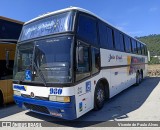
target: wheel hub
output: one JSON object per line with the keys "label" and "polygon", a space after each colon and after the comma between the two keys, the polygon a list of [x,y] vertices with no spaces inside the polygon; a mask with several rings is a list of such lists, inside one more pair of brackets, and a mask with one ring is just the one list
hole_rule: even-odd
{"label": "wheel hub", "polygon": [[104,99],[104,91],[100,89],[99,89],[97,94],[97,98],[98,102],[102,102]]}

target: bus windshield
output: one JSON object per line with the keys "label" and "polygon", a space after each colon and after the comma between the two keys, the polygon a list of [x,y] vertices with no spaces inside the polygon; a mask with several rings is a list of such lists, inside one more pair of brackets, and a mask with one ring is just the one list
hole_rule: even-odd
{"label": "bus windshield", "polygon": [[64,32],[68,31],[72,31],[72,27],[73,23],[74,12],[70,11],[71,12],[67,12],[59,14],[54,15],[38,20],[25,25],[24,26],[22,30],[22,31],[19,41],[22,41],[31,39],[52,34]]}
{"label": "bus windshield", "polygon": [[71,46],[73,39],[71,36],[62,36],[64,37],[51,38],[43,40],[39,40],[32,42],[21,44],[17,47],[17,54],[14,69],[14,80],[25,82],[23,81],[30,82],[41,82],[45,84],[48,83],[67,83],[71,82]]}

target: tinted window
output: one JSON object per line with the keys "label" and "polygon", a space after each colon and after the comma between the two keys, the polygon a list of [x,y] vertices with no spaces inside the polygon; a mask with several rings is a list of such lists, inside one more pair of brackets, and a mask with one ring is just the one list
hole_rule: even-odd
{"label": "tinted window", "polygon": [[114,34],[115,46],[116,50],[123,51],[124,51],[124,45],[123,38],[123,34],[119,33],[116,29],[114,32]]}
{"label": "tinted window", "polygon": [[79,15],[78,24],[77,33],[79,37],[93,44],[93,45],[97,45],[97,35],[96,24],[96,20],[90,17],[83,15]]}
{"label": "tinted window", "polygon": [[113,49],[114,48],[113,41],[113,36],[112,29],[108,27],[107,26],[107,31],[108,41],[107,39],[108,47],[109,49]]}
{"label": "tinted window", "polygon": [[116,50],[120,50],[120,35],[118,31],[114,30],[114,35],[115,47]]}
{"label": "tinted window", "polygon": [[138,54],[141,54],[141,43],[137,42]]}
{"label": "tinted window", "polygon": [[124,45],[124,39],[123,34],[120,33],[120,50],[123,51],[125,50]]}
{"label": "tinted window", "polygon": [[133,38],[132,41],[132,52],[136,54],[137,52],[137,45],[135,40]]}
{"label": "tinted window", "polygon": [[99,49],[93,48],[92,49],[92,73],[94,74],[98,72],[99,72],[100,66],[100,53]]}
{"label": "tinted window", "polygon": [[100,47],[104,48],[108,48],[108,42],[107,44],[108,39],[107,36],[108,38],[107,33],[107,29],[105,24],[101,22],[99,24],[99,31],[100,43]]}
{"label": "tinted window", "polygon": [[141,49],[142,55],[145,55],[145,49],[143,44],[141,44]]}
{"label": "tinted window", "polygon": [[77,60],[77,72],[83,72],[81,73],[89,72],[89,47],[81,46],[79,46],[77,52],[78,57]]}
{"label": "tinted window", "polygon": [[131,52],[131,45],[130,38],[127,36],[124,37],[125,44],[125,48],[126,52]]}
{"label": "tinted window", "polygon": [[77,45],[76,52],[76,81],[78,81],[87,77],[90,76],[90,69],[91,71],[90,66],[90,60],[89,56],[90,58],[89,54],[90,50],[88,45],[87,47],[85,44],[79,42]]}
{"label": "tinted window", "polygon": [[22,24],[15,23],[1,19],[0,20],[0,38],[3,39],[18,39],[22,28]]}
{"label": "tinted window", "polygon": [[[70,66],[71,60],[71,44],[73,40],[72,37],[64,36],[62,37],[50,38],[48,39],[38,40],[35,42],[29,42],[24,44],[20,44],[18,47],[18,52],[16,58],[17,58],[14,67],[14,80],[20,80],[37,82],[41,82],[41,78],[39,74],[38,73],[40,70],[43,77],[46,82],[62,83],[66,83],[71,81],[70,77],[71,73],[69,70],[70,70],[71,64]],[[28,79],[27,76],[22,77],[25,73],[28,69],[31,73],[34,72],[34,75],[31,75]],[[33,66],[33,67],[30,66],[34,65]]]}
{"label": "tinted window", "polygon": [[24,26],[22,30],[22,35],[21,33],[20,41],[26,40],[39,37],[53,34],[58,33],[60,33],[68,31],[72,31],[73,22],[74,14],[75,13],[70,12],[66,12],[64,13],[58,14],[43,18],[44,19],[40,19],[25,25]]}
{"label": "tinted window", "polygon": [[103,48],[109,49],[113,49],[113,42],[112,29],[110,29],[107,25],[102,22],[99,22],[99,32],[100,42],[100,46]]}

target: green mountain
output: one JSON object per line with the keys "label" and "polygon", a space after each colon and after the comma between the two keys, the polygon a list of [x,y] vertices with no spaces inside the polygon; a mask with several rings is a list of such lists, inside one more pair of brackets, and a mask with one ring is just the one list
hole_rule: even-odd
{"label": "green mountain", "polygon": [[160,56],[160,34],[157,35],[155,34],[151,35],[142,37],[136,37],[137,39],[143,42],[147,45],[149,52],[150,50],[151,56],[156,56],[154,55]]}
{"label": "green mountain", "polygon": [[151,57],[151,61],[148,63],[153,64],[160,64],[160,59],[157,57],[152,57],[155,56],[160,56],[160,34],[154,34],[152,35],[140,37],[136,37],[137,39],[141,41],[147,45],[148,49],[150,52]]}

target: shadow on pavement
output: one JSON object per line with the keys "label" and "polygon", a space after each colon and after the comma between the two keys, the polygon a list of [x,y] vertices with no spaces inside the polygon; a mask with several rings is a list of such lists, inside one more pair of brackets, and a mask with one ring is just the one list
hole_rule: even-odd
{"label": "shadow on pavement", "polygon": [[2,107],[0,107],[0,119],[3,118],[7,117],[8,116],[12,116],[10,115],[16,114],[23,111],[22,109],[18,107],[15,103],[11,103],[9,104],[8,104]]}
{"label": "shadow on pavement", "polygon": [[101,110],[97,111],[91,111],[79,118],[73,121],[68,121],[52,117],[48,116],[46,116],[30,112],[27,112],[26,114],[33,117],[43,120],[47,123],[48,126],[59,126],[80,127],[95,126],[99,126],[110,120],[115,121],[113,120],[128,118],[128,116],[127,114],[133,111],[134,111],[143,105],[143,104],[152,92],[156,87],[160,81],[160,77],[148,77],[150,78],[146,78],[139,86],[132,86],[129,88],[125,90],[108,101]]}

